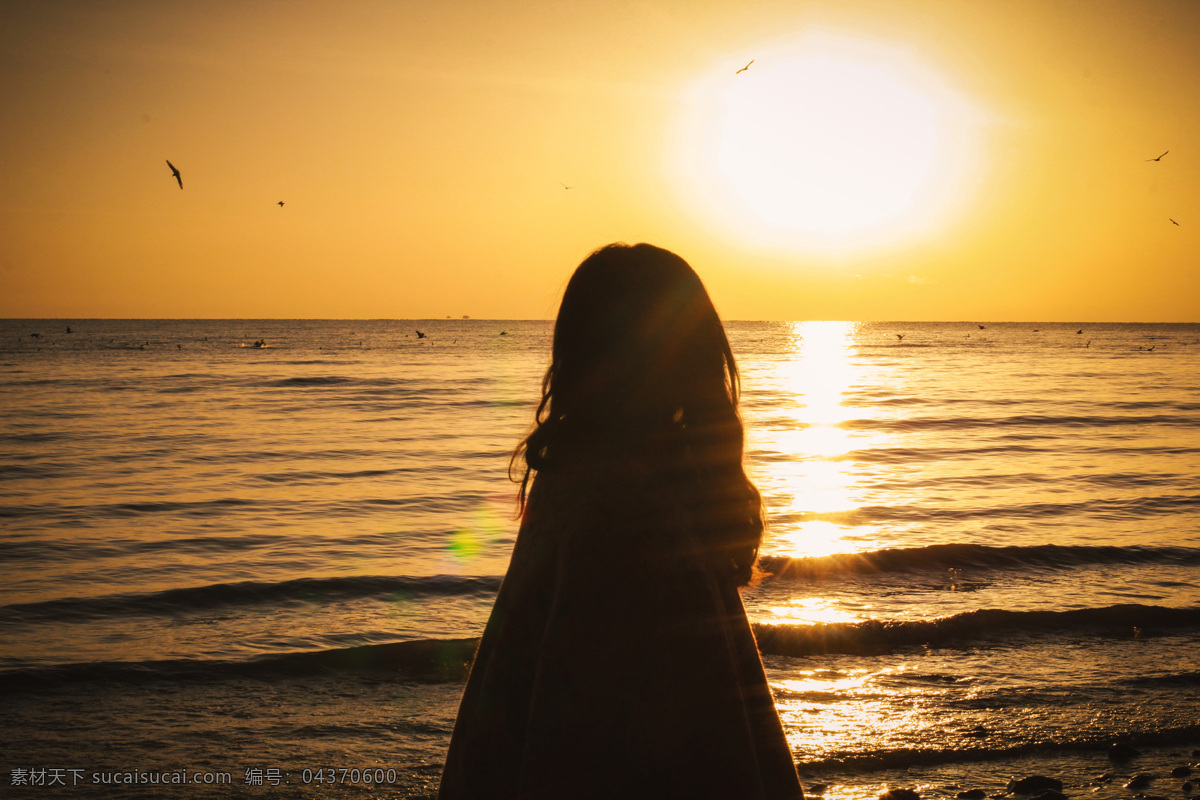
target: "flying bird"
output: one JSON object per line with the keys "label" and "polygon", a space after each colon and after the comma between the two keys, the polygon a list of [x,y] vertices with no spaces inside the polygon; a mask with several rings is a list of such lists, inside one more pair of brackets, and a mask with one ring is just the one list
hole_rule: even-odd
{"label": "flying bird", "polygon": [[276,204],[278,205],[282,208],[284,205],[284,201],[280,201]]}
{"label": "flying bird", "polygon": [[735,74],[740,74],[748,70],[749,66],[754,63],[754,59],[751,59],[744,67],[738,70]]}
{"label": "flying bird", "polygon": [[1153,161],[1157,162],[1161,160],[1169,151],[1164,151],[1164,153],[1159,156],[1155,158],[1145,160],[1148,162]]}
{"label": "flying bird", "polygon": [[426,338],[426,334],[420,330],[416,330],[417,338],[420,339]]}
{"label": "flying bird", "polygon": [[173,176],[177,181],[181,190],[182,188],[182,182],[180,173],[178,169],[168,160],[166,162],[171,170]]}
{"label": "flying bird", "polygon": [[567,185],[560,182],[560,184],[566,191],[574,187],[567,186]]}
{"label": "flying bird", "polygon": [[1169,218],[1169,221],[1173,223],[1174,225],[1179,226],[1180,224],[1172,218]]}

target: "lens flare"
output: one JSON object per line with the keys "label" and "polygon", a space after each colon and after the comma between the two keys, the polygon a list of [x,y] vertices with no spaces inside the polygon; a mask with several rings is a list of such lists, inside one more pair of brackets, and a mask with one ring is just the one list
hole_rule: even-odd
{"label": "lens flare", "polygon": [[503,518],[493,500],[479,505],[472,511],[469,522],[463,527],[449,535],[446,545],[446,551],[452,561],[460,566],[468,565],[477,561],[487,553],[491,547],[504,539],[505,527]]}

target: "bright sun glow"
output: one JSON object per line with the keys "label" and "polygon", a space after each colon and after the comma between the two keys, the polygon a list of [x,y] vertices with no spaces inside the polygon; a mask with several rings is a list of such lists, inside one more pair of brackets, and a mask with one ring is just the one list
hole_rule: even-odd
{"label": "bright sun glow", "polygon": [[969,115],[964,104],[936,77],[904,52],[879,45],[814,34],[790,49],[774,48],[742,73],[710,78],[699,92],[700,115],[691,122],[701,143],[692,147],[692,174],[699,177],[716,213],[745,230],[816,244],[865,244],[917,233],[939,221],[968,170],[967,145]]}
{"label": "bright sun glow", "polygon": [[818,56],[766,67],[727,92],[728,116],[721,134],[718,163],[750,207],[770,222],[797,228],[831,232],[843,231],[906,209],[929,172],[941,140],[935,104],[882,68]]}

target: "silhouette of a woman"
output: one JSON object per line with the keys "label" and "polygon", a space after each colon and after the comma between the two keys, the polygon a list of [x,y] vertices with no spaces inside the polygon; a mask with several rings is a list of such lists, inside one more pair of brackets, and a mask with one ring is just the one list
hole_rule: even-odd
{"label": "silhouette of a woman", "polygon": [[440,800],[630,798],[804,798],[737,587],[750,583],[763,528],[759,495],[742,468],[743,430],[737,411],[738,373],[723,327],[699,277],[681,257],[651,245],[613,244],[595,252],[577,268],[564,293],[534,428],[514,454],[513,466],[525,465],[520,492],[522,520],[512,559],[480,644],[461,703],[440,786]]}

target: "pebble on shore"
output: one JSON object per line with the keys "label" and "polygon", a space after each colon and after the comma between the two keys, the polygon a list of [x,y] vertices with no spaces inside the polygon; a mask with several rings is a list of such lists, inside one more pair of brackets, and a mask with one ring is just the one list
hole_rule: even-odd
{"label": "pebble on shore", "polygon": [[1023,778],[1010,780],[1007,786],[1008,793],[1028,794],[1032,795],[1050,791],[1059,792],[1063,789],[1062,782],[1056,779],[1040,775],[1034,775]]}
{"label": "pebble on shore", "polygon": [[1135,757],[1141,755],[1140,751],[1127,744],[1118,742],[1111,745],[1107,752],[1108,758],[1113,761],[1124,761]]}
{"label": "pebble on shore", "polygon": [[1140,789],[1146,787],[1152,781],[1154,776],[1148,773],[1137,773],[1123,786],[1127,789]]}
{"label": "pebble on shore", "polygon": [[910,789],[900,788],[898,789],[890,789],[882,794],[878,800],[920,800],[918,793]]}

